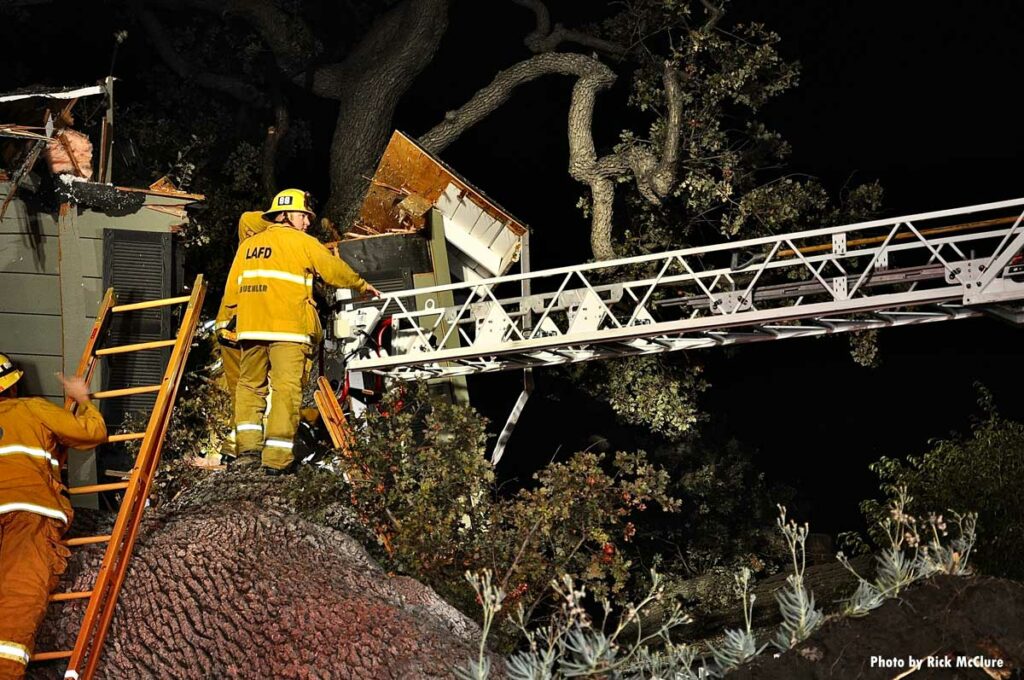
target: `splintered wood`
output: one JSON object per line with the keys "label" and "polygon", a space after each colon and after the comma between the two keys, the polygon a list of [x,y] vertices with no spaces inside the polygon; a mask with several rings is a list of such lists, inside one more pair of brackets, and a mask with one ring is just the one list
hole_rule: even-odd
{"label": "splintered wood", "polygon": [[358,218],[346,235],[347,240],[387,234],[418,232],[425,227],[430,209],[435,206],[447,187],[453,184],[484,211],[500,222],[509,224],[509,228],[520,235],[526,231],[517,221],[444,164],[402,133],[395,131],[372,178]]}

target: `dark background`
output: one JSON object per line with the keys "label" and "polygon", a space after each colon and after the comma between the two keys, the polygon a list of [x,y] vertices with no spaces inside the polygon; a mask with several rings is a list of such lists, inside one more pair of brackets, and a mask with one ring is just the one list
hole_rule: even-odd
{"label": "dark background", "polygon": [[[722,24],[725,29],[737,21],[761,21],[782,35],[781,53],[803,65],[799,86],[768,105],[761,116],[794,146],[790,169],[819,177],[833,194],[849,184],[880,180],[886,191],[883,213],[889,216],[1020,197],[1020,71],[1024,61],[1020,2],[882,2],[862,0],[734,2]],[[885,331],[881,334],[882,366],[871,370],[853,364],[845,337],[758,344],[734,350],[699,350],[712,386],[700,401],[715,427],[757,449],[757,463],[772,479],[795,488],[797,518],[828,532],[861,527],[856,502],[875,493],[877,485],[867,466],[881,455],[901,456],[925,451],[929,439],[966,430],[976,409],[976,380],[990,388],[1002,413],[1024,418],[1024,401],[1018,396],[1020,331],[996,321],[976,320]],[[566,119],[572,80],[553,76],[521,88],[509,103],[442,153],[444,160],[533,228],[534,269],[581,262],[588,258],[588,224],[574,206],[584,189],[567,174]],[[117,56],[118,102],[122,108],[140,94],[139,80],[159,63],[137,27],[118,25],[120,12],[106,3],[59,3],[36,35],[11,36],[0,77],[0,92],[35,83],[66,85],[94,82],[108,73],[113,31],[126,26],[131,34]],[[509,2],[458,0],[439,52],[401,103],[394,125],[416,136],[487,83],[499,69],[529,56],[521,40],[533,28],[533,15]],[[611,427],[608,409],[559,387],[554,377],[540,371],[536,391],[511,442],[500,472],[523,481],[540,461],[585,447],[593,434],[607,436],[615,448],[635,448],[629,429]],[[310,99],[305,115],[314,123],[313,159],[303,158],[280,170],[280,185],[308,186],[322,196],[326,188],[327,149],[335,117],[330,104]],[[621,128],[646,124],[624,106],[629,80],[624,76],[613,90],[602,95],[594,118],[598,149],[612,146]],[[518,375],[473,378],[470,388],[475,403],[499,430],[520,388]],[[572,26],[601,17],[604,3],[552,3],[553,20]]]}

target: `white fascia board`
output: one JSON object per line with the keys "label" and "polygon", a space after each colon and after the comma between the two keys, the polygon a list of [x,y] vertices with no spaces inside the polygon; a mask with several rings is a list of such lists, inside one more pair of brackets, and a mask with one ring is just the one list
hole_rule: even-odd
{"label": "white fascia board", "polygon": [[72,99],[87,96],[97,95],[106,93],[103,85],[96,85],[60,92],[34,92],[0,95],[0,103],[15,101],[35,97],[43,97],[53,99]]}
{"label": "white fascia board", "polygon": [[447,216],[443,215],[446,240],[472,260],[478,263],[493,276],[500,276],[502,263],[500,255],[492,252],[483,244],[461,229],[458,223]]}

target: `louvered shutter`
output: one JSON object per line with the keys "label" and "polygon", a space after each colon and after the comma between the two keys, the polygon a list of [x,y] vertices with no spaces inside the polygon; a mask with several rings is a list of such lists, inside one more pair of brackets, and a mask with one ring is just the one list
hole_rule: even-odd
{"label": "louvered shutter", "polygon": [[[104,229],[103,287],[115,287],[120,305],[179,295],[182,276],[176,271],[180,258],[175,257],[173,235],[166,233]],[[148,350],[107,357],[104,364],[103,389],[108,390],[155,384],[161,382],[171,348]],[[113,315],[106,347],[171,338],[174,328],[170,306]],[[103,400],[101,409],[110,429],[119,428],[126,414],[136,411],[149,412],[155,401],[155,394],[142,394]]]}

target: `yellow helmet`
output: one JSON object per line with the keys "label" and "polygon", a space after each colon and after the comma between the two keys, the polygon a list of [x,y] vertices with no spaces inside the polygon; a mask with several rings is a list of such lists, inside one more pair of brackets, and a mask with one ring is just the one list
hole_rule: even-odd
{"label": "yellow helmet", "polygon": [[0,393],[5,391],[16,383],[23,376],[23,371],[17,368],[6,354],[0,353]]}
{"label": "yellow helmet", "polygon": [[310,193],[298,189],[287,189],[278,193],[271,202],[270,208],[262,215],[264,219],[271,221],[279,214],[285,212],[302,212],[308,214],[311,219],[315,217],[314,208],[314,199]]}

